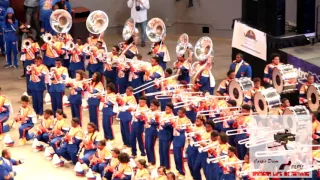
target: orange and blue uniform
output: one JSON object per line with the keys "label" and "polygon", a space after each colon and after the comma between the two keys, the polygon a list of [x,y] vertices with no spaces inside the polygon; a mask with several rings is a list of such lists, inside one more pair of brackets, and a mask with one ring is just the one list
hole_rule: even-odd
{"label": "orange and blue uniform", "polygon": [[284,64],[281,63],[277,64],[271,63],[267,65],[266,66],[264,70],[264,78],[268,79],[267,83],[272,84],[272,72],[274,68],[280,66]]}
{"label": "orange and blue uniform", "polygon": [[27,78],[27,80],[29,83],[30,94],[32,97],[32,101],[33,107],[36,113],[36,114],[41,115],[43,114],[43,94],[46,89],[46,77],[48,76],[49,72],[46,66],[42,64],[38,65],[36,65],[29,71],[27,71],[27,74],[29,74],[29,78]]}
{"label": "orange and blue uniform", "polygon": [[261,91],[265,89],[263,86],[258,87],[260,88],[253,87],[249,90],[245,92],[244,101],[245,102],[247,103],[251,101],[253,104],[253,98],[256,92],[257,92]]}
{"label": "orange and blue uniform", "polygon": [[115,93],[108,93],[106,97],[101,99],[102,104],[103,102],[102,114],[103,112],[102,124],[104,131],[104,138],[108,140],[112,140],[115,138],[114,133],[112,126],[114,118],[116,105],[116,97]]}
{"label": "orange and blue uniform", "polygon": [[[100,99],[96,97],[91,97],[88,99],[89,113],[90,122],[93,122],[98,128],[99,126],[99,111]],[[100,82],[97,83],[93,82],[92,83],[89,88],[91,89],[89,91],[91,94],[102,93],[104,92],[104,88],[102,83]]]}
{"label": "orange and blue uniform", "polygon": [[236,74],[236,78],[247,77],[252,78],[252,69],[250,65],[246,62],[243,59],[241,62],[237,63],[235,59],[231,64],[230,66],[230,70],[233,70]]}
{"label": "orange and blue uniform", "polygon": [[208,67],[204,67],[204,65],[202,65],[198,64],[195,68],[196,73],[195,82],[195,86],[198,87],[201,92],[205,92],[208,91],[212,96],[214,91],[215,85],[215,80],[211,73],[209,68]]}
{"label": "orange and blue uniform", "polygon": [[50,141],[49,144],[53,149],[56,154],[57,150],[60,146],[61,141],[63,136],[69,131],[70,127],[70,126],[66,119],[62,118],[63,119],[55,119],[55,125],[54,125],[52,133],[50,137],[49,136]]}
{"label": "orange and blue uniform", "polygon": [[189,73],[191,66],[190,64],[186,59],[178,68],[179,75],[177,80],[181,82],[179,83],[184,83],[189,84],[190,82],[190,77]]}
{"label": "orange and blue uniform", "polygon": [[[159,152],[160,166],[164,166],[167,168],[165,169],[170,169],[170,148],[173,138],[173,128],[171,123],[169,122],[164,122],[160,120],[158,136],[159,138]],[[165,119],[169,119],[169,118],[174,116],[173,112],[169,114],[164,114],[162,118]]]}
{"label": "orange and blue uniform", "polygon": [[80,127],[82,124],[82,95],[84,91],[84,85],[80,82],[75,81],[74,83],[70,84],[71,88],[70,94],[68,99],[70,103],[71,107],[71,111],[73,119],[75,117],[77,117],[80,121]]}
{"label": "orange and blue uniform", "polygon": [[89,72],[90,79],[95,72],[100,72],[98,73],[103,74],[103,65],[101,61],[102,61],[104,57],[104,52],[106,51],[102,48],[103,49],[99,49],[95,48],[88,56],[89,56],[89,63],[87,67],[87,69]]}
{"label": "orange and blue uniform", "polygon": [[67,68],[60,66],[62,67],[56,67],[56,73],[52,72],[50,74],[50,80],[49,84],[48,91],[51,97],[52,109],[54,112],[54,114],[57,110],[58,109],[63,109],[63,103],[62,99],[64,94],[65,88],[65,83],[62,82],[62,80],[64,80],[68,79],[68,72]]}
{"label": "orange and blue uniform", "polygon": [[153,45],[153,54],[158,57],[160,58],[160,60],[159,64],[161,67],[164,72],[166,69],[166,63],[170,61],[170,59],[167,47],[163,44],[163,41],[162,43],[158,42]]}
{"label": "orange and blue uniform", "polygon": [[106,79],[107,83],[111,83],[110,82],[114,84],[116,83],[117,71],[116,65],[117,66],[114,62],[114,60],[118,58],[118,55],[113,55],[109,58],[111,58],[111,64],[105,63],[104,74],[104,75]]}
{"label": "orange and blue uniform", "polygon": [[97,145],[99,141],[103,139],[100,135],[98,131],[95,132],[86,134],[83,140],[84,152],[84,156],[79,160],[81,163],[85,163],[88,167],[90,163],[90,158],[96,153],[97,149]]}
{"label": "orange and blue uniform", "polygon": [[71,71],[71,77],[74,78],[75,78],[77,69],[78,70],[85,70],[84,65],[84,54],[82,53],[83,47],[83,45],[78,46],[80,47],[75,47],[73,51],[71,51],[70,63],[69,67],[69,71]]}
{"label": "orange and blue uniform", "polygon": [[34,126],[33,119],[36,118],[36,115],[32,107],[26,106],[28,107],[21,107],[19,111],[20,117],[21,115],[24,119],[25,120],[21,122],[21,126],[19,128],[19,139],[24,139],[29,140],[33,138],[34,137],[34,133],[30,133],[29,135],[28,131]]}
{"label": "orange and blue uniform", "polygon": [[[54,119],[50,117],[47,119],[44,118],[41,123],[38,129],[36,138],[38,139],[36,140],[46,143],[50,142],[49,141],[49,134],[52,130],[54,126]],[[43,145],[41,145],[35,148],[43,149]]]}
{"label": "orange and blue uniform", "polygon": [[[161,67],[160,65],[155,65],[157,66],[152,66],[151,70],[146,72],[145,73],[144,78],[144,82],[147,83],[148,83],[155,80],[156,79],[160,79],[158,78],[164,77],[164,72]],[[156,84],[152,83],[155,85],[145,90],[146,93],[151,93],[158,92],[159,90]],[[151,100],[156,98],[154,97],[156,96],[148,96],[148,104],[150,104]]]}
{"label": "orange and blue uniform", "polygon": [[302,85],[299,91],[299,102],[300,104],[304,104],[308,102],[307,98],[307,94],[308,88],[313,84],[311,84],[307,82],[306,83]]}
{"label": "orange and blue uniform", "polygon": [[146,124],[147,126],[145,129],[145,145],[148,162],[155,166],[156,163],[155,148],[155,144],[158,134],[158,129],[160,117],[161,116],[160,111],[152,111],[152,113],[148,113],[147,118]]}
{"label": "orange and blue uniform", "polygon": [[[142,156],[145,156],[145,146],[143,138],[144,126],[146,122],[146,117],[141,113],[136,113],[138,114],[134,114],[133,120],[131,126],[131,132],[130,141],[132,150],[132,154],[133,156],[137,156],[136,140],[137,141],[138,141],[139,148]],[[142,106],[144,107],[138,106],[136,110],[136,112],[149,110],[148,109],[148,106]]]}
{"label": "orange and blue uniform", "polygon": [[[43,58],[43,63],[49,68],[55,66],[56,59],[61,55],[65,53],[66,52],[62,49],[64,45],[64,43],[62,42],[56,41],[58,42],[55,42],[51,45],[50,45],[46,43],[42,45],[41,50],[45,51],[44,60]],[[56,47],[57,49],[55,50],[52,46]]]}
{"label": "orange and blue uniform", "polygon": [[9,131],[10,130],[10,126],[8,125],[4,125],[5,122],[9,119],[10,115],[11,107],[11,103],[9,99],[5,96],[0,94],[0,135]]}

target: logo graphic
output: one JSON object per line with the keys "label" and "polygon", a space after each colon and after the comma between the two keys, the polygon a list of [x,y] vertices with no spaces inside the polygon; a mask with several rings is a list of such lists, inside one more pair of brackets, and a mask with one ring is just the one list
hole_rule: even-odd
{"label": "logo graphic", "polygon": [[256,41],[256,36],[254,32],[252,31],[254,30],[248,30],[246,34],[245,33],[245,37],[247,37],[248,38]]}

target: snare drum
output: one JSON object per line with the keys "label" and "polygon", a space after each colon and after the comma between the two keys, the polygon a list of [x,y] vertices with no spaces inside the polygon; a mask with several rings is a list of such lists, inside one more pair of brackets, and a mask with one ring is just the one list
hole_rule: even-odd
{"label": "snare drum", "polygon": [[272,82],[273,86],[277,91],[279,93],[288,93],[297,90],[297,79],[298,75],[295,68],[294,69],[293,65],[285,64],[283,65],[279,65],[279,66],[274,68],[272,72]]}
{"label": "snare drum", "polygon": [[231,81],[229,85],[229,93],[230,99],[232,99],[236,101],[237,102],[237,106],[240,106],[243,102],[244,97],[244,93],[252,88],[253,88],[254,85],[251,79],[247,77],[242,77],[238,79],[236,79]]}
{"label": "snare drum", "polygon": [[255,93],[254,98],[254,105],[256,110],[258,114],[262,115],[266,115],[271,113],[273,112],[277,112],[281,105],[281,98],[280,96],[275,89],[271,87],[272,88],[265,89],[261,91]]}
{"label": "snare drum", "polygon": [[319,107],[319,102],[320,88],[320,84],[314,84],[310,86],[309,87],[307,91],[307,93],[306,96],[307,94],[308,105],[311,111],[317,111]]}

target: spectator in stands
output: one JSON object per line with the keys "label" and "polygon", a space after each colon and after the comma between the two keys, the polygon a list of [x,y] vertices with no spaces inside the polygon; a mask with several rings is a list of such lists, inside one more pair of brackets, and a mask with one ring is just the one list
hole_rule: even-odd
{"label": "spectator in stands", "polygon": [[53,11],[57,10],[58,8],[59,10],[59,6],[58,3],[54,4],[52,7],[52,11],[50,13],[46,14],[45,18],[44,16],[44,21],[42,23],[41,29],[41,33],[51,33],[52,35],[56,35],[57,33],[51,28],[50,21],[50,17]]}
{"label": "spectator in stands", "polygon": [[45,18],[48,14],[51,14],[52,10],[52,6],[61,0],[40,0],[39,9],[39,14],[40,26],[43,27],[42,24],[44,22]]}
{"label": "spectator in stands", "polygon": [[4,22],[6,10],[6,8],[1,6],[1,2],[0,4],[0,30],[1,28],[0,35],[0,43],[1,55],[5,55],[5,49],[4,44],[3,33],[2,29],[3,29],[1,26]]}
{"label": "spectator in stands", "polygon": [[141,33],[141,47],[145,47],[146,43],[146,35],[147,17],[147,11],[150,7],[149,2],[149,0],[128,0],[127,4],[130,9],[131,7],[131,18],[135,21],[137,29],[138,27]]}
{"label": "spectator in stands", "polygon": [[5,46],[6,51],[7,63],[5,66],[5,68],[13,67],[12,66],[12,53],[14,57],[14,64],[13,64],[16,69],[18,68],[18,37],[16,33],[16,32],[18,29],[18,19],[17,21],[14,14],[14,10],[12,8],[8,8],[6,12],[5,18],[4,22],[2,26],[4,33]]}
{"label": "spectator in stands", "polygon": [[58,2],[59,8],[59,9],[63,9],[67,11],[72,15],[72,7],[70,2],[69,4],[69,0],[60,0],[60,2]]}
{"label": "spectator in stands", "polygon": [[0,6],[6,9],[10,6],[10,1],[8,0],[0,0]]}
{"label": "spectator in stands", "polygon": [[24,0],[25,11],[26,23],[33,26],[37,33],[37,36],[39,36],[39,32],[40,28],[36,15],[38,10],[39,4],[39,0]]}

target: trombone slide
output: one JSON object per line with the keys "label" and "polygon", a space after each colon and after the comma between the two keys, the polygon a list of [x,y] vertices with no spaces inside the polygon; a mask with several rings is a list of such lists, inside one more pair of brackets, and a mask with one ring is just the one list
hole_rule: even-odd
{"label": "trombone slide", "polygon": [[206,132],[203,130],[194,132],[186,133],[186,137],[189,138],[191,138],[195,136],[195,134],[200,134]]}
{"label": "trombone slide", "polygon": [[238,160],[240,161],[233,162],[229,162],[223,163],[226,167],[227,166],[238,164],[242,164],[245,162],[242,160]]}
{"label": "trombone slide", "polygon": [[208,143],[211,141],[209,140],[201,140],[203,141],[191,142],[190,144],[191,146],[198,147],[200,146],[200,143],[206,143],[208,146]]}
{"label": "trombone slide", "polygon": [[246,130],[246,132],[238,132],[237,133],[238,129],[227,130],[226,133],[226,135],[230,136],[244,134],[250,133],[251,130],[262,130],[271,129],[268,127],[254,127],[250,128],[243,128],[240,130]]}
{"label": "trombone slide", "polygon": [[228,156],[224,155],[226,156],[219,156],[215,158],[207,158],[207,162],[208,164],[212,163],[216,163],[220,160],[227,160],[228,158]]}
{"label": "trombone slide", "polygon": [[200,154],[202,152],[206,152],[212,147],[213,148],[217,148],[219,144],[220,143],[213,143],[211,144],[210,144],[204,147],[200,147],[198,150]]}
{"label": "trombone slide", "polygon": [[294,150],[280,150],[278,151],[259,151],[255,152],[255,156],[258,157],[263,157],[278,156],[285,156],[290,155],[298,151]]}
{"label": "trombone slide", "polygon": [[190,127],[194,129],[195,128],[195,124],[186,124],[182,125],[177,125],[178,128],[183,129],[188,129],[186,128]]}

